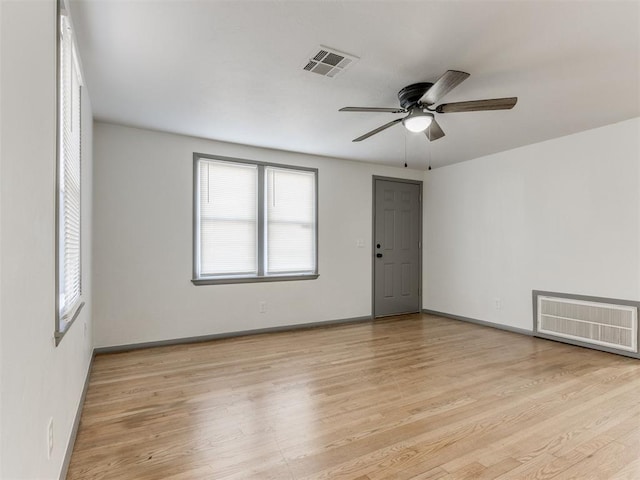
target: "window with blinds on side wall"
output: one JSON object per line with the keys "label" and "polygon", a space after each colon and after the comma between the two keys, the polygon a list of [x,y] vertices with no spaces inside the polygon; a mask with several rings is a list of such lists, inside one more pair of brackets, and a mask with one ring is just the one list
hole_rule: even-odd
{"label": "window with blinds on side wall", "polygon": [[197,285],[205,284],[314,279],[318,277],[317,266],[317,170],[199,154],[194,154],[194,248],[193,283]]}
{"label": "window with blinds on side wall", "polygon": [[58,116],[57,189],[57,256],[56,260],[57,272],[57,307],[55,336],[58,344],[82,307],[81,254],[81,92],[82,84],[78,60],[70,20],[62,7],[58,16]]}

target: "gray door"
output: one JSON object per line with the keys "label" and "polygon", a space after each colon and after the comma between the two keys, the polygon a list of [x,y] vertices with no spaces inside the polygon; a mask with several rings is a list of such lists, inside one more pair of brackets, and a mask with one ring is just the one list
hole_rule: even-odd
{"label": "gray door", "polygon": [[374,200],[375,204],[374,223],[374,313],[375,317],[417,312],[420,311],[421,283],[421,211],[420,184],[378,179],[374,179]]}

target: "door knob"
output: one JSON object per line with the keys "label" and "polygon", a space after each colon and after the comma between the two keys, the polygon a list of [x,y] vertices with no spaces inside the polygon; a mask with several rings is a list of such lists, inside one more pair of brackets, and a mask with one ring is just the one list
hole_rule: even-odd
{"label": "door knob", "polygon": [[376,256],[378,258],[382,258],[383,256],[383,254],[381,253],[377,253]]}

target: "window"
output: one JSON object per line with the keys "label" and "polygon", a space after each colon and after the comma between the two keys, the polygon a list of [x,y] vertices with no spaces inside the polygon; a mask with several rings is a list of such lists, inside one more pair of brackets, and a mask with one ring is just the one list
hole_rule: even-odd
{"label": "window", "polygon": [[57,169],[57,248],[56,252],[57,282],[56,342],[59,342],[83,306],[81,299],[82,288],[81,281],[81,76],[70,22],[65,10],[61,8],[58,17],[58,109],[57,118],[58,126]]}
{"label": "window", "polygon": [[198,154],[194,154],[194,273],[193,284],[203,284],[312,279],[317,277],[317,170],[279,165]]}

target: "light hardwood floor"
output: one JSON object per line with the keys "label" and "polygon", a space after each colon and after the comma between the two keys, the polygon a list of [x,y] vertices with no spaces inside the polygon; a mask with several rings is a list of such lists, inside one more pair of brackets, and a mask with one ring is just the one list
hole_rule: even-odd
{"label": "light hardwood floor", "polygon": [[270,334],[96,356],[68,479],[154,479],[367,480],[390,479],[515,479],[640,480],[640,361],[429,315],[413,315],[367,323]]}

